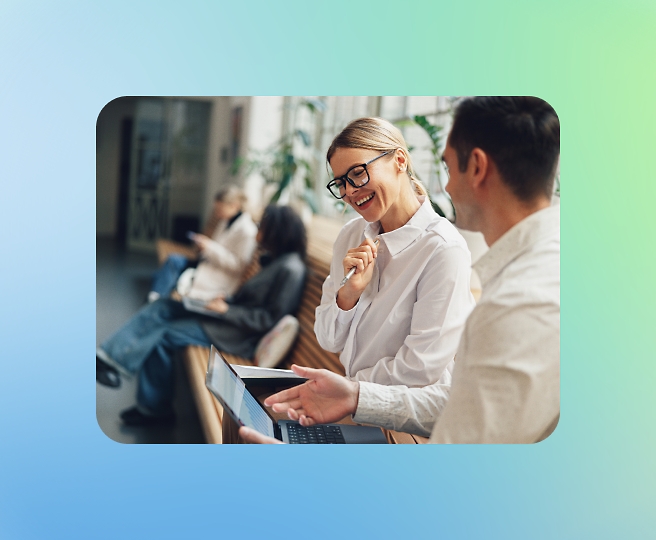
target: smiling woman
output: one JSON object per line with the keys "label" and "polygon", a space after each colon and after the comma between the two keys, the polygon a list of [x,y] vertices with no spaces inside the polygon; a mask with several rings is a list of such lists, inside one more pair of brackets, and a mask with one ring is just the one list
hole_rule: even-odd
{"label": "smiling woman", "polygon": [[[333,141],[327,153],[327,159],[335,176],[327,186],[332,195],[350,205],[360,216],[345,225],[335,243],[330,273],[323,286],[321,305],[317,308],[315,330],[319,343],[327,350],[341,353],[340,359],[350,379],[391,385],[422,386],[439,382],[448,394],[454,357],[465,320],[474,304],[469,288],[471,257],[465,241],[452,225],[433,211],[424,188],[414,175],[408,149],[400,130],[381,118],[361,118],[350,123]],[[343,278],[354,268],[353,276],[342,285]]]}

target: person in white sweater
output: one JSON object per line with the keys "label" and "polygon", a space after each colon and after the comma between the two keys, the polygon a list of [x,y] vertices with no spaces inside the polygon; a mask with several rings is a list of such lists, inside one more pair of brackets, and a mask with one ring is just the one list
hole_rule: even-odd
{"label": "person in white sweater", "polygon": [[[191,286],[185,293],[189,297],[207,301],[219,296],[230,296],[238,287],[244,270],[252,259],[256,244],[257,227],[248,213],[243,211],[246,198],[242,190],[234,185],[220,190],[215,196],[214,207],[214,216],[219,220],[211,238],[201,234],[192,234],[192,239],[200,251],[200,259],[194,271]],[[150,303],[161,297],[167,298],[175,288],[178,280],[183,271],[193,266],[194,262],[181,255],[174,254],[170,256],[156,273],[153,279],[152,289],[148,296]]]}

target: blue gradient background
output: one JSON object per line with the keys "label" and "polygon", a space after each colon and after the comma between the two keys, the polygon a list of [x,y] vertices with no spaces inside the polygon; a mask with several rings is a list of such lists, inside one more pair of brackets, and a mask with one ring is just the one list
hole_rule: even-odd
{"label": "blue gradient background", "polygon": [[[87,3],[4,0],[0,5],[0,235],[3,258],[0,339],[0,539],[83,538],[192,538],[207,534],[229,537],[283,537],[286,524],[296,527],[289,536],[497,538],[646,538],[654,535],[656,464],[654,332],[654,179],[656,4],[647,0],[531,3],[520,8],[509,2],[470,1],[458,4],[371,2],[269,2],[227,3],[119,2],[98,6]],[[120,445],[106,438],[96,424],[92,353],[95,346],[95,120],[103,105],[120,95],[249,95],[253,94],[394,95],[535,94],[552,103],[562,121],[562,418],[556,433],[544,443],[529,446],[300,448]]]}

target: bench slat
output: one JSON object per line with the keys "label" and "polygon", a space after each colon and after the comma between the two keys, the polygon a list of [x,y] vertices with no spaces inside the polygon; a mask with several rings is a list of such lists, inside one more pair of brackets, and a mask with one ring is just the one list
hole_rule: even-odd
{"label": "bench slat", "polygon": [[207,389],[205,385],[205,377],[209,355],[209,350],[203,347],[197,346],[190,346],[185,350],[184,361],[187,371],[192,391],[198,410],[202,428],[208,443],[217,444],[221,444],[222,440],[222,408],[211,393]]}

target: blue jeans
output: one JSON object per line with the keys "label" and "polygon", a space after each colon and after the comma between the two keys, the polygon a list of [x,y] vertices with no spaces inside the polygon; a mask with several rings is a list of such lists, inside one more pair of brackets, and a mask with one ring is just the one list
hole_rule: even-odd
{"label": "blue jeans", "polygon": [[176,350],[192,345],[210,346],[211,342],[203,330],[196,315],[190,314],[180,303],[167,299],[160,299],[144,307],[138,312],[117,332],[102,344],[101,348],[115,361],[131,373],[139,372],[137,401],[139,405],[153,414],[160,415],[170,413],[174,390],[174,354]]}
{"label": "blue jeans", "polygon": [[168,297],[175,288],[178,280],[184,270],[194,265],[194,262],[183,256],[178,254],[173,254],[168,257],[164,263],[154,274],[152,283],[151,290],[159,293],[161,297]]}

